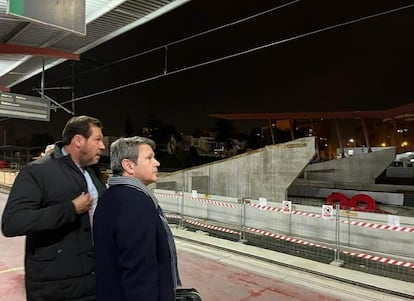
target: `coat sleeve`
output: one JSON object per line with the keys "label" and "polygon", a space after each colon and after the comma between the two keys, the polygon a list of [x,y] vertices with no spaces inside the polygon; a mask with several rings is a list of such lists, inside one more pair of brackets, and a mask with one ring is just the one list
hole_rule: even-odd
{"label": "coat sleeve", "polygon": [[8,198],[2,217],[2,231],[4,235],[8,237],[25,235],[40,231],[51,230],[55,230],[67,223],[73,222],[76,218],[76,213],[71,200],[55,204],[50,206],[42,207],[43,194],[41,186],[31,171],[33,167],[28,167],[19,172],[16,178]]}
{"label": "coat sleeve", "polygon": [[159,266],[157,260],[157,233],[158,217],[152,201],[142,193],[135,192],[133,197],[123,204],[118,224],[118,229],[116,237],[116,242],[118,249],[118,263],[121,269],[121,279],[123,288],[125,295],[125,300],[139,300],[154,301],[159,300]]}

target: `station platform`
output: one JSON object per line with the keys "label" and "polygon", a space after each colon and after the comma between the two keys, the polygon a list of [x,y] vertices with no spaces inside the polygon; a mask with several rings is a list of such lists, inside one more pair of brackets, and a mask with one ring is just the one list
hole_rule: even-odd
{"label": "station platform", "polygon": [[[198,233],[172,228],[180,254],[185,254],[184,258],[179,257],[180,268],[185,272],[191,267],[188,262],[181,262],[192,257],[185,253],[191,253],[198,257],[199,261],[195,266],[200,272],[186,280],[187,273],[184,273],[184,286],[193,286],[198,288],[205,300],[247,300],[338,300],[379,300],[390,301],[414,300],[414,284],[402,281],[351,270],[332,265],[317,262],[273,251],[209,236],[203,233]],[[210,273],[212,281],[207,278]],[[241,287],[233,287],[238,283]]]}
{"label": "station platform", "polygon": [[[171,226],[176,240],[180,273],[184,287],[193,287],[199,290],[204,301],[263,301],[284,300],[289,301],[299,300],[314,301],[323,300],[327,301],[340,300],[378,300],[397,301],[414,299],[414,287],[413,283],[367,274],[309,260],[247,245],[242,243],[229,241],[209,236],[202,232],[193,232]],[[25,301],[23,260],[24,248],[24,237],[6,238],[0,234],[0,301]],[[7,198],[7,194],[0,193],[0,212],[2,212]]]}

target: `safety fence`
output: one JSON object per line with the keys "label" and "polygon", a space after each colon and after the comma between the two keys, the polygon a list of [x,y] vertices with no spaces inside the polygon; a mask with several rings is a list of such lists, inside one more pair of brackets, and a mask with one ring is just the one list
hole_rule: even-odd
{"label": "safety fence", "polygon": [[412,248],[414,241],[414,218],[384,215],[340,210],[332,206],[325,206],[321,208],[309,206],[297,206],[288,201],[284,201],[280,203],[268,203],[264,200],[241,199],[197,194],[196,192],[189,193],[154,189],[154,191],[170,222],[194,231],[199,230],[207,232],[214,236],[257,246],[326,263],[334,263],[344,267],[406,281],[414,282],[414,255]]}
{"label": "safety fence", "polygon": [[17,170],[11,169],[6,169],[6,168],[0,170],[0,187],[6,187],[8,188],[12,186],[17,175]]}

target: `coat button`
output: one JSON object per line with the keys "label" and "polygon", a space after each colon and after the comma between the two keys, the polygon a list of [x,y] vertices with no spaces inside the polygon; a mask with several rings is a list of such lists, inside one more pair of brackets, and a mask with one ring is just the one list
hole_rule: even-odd
{"label": "coat button", "polygon": [[86,254],[90,257],[91,257],[95,254],[93,252],[89,252]]}
{"label": "coat button", "polygon": [[57,253],[61,253],[62,251],[62,249],[58,249],[57,252]]}

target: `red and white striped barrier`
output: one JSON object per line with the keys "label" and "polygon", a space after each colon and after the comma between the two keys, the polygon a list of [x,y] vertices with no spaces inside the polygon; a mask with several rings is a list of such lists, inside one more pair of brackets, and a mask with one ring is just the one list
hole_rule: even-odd
{"label": "red and white striped barrier", "polygon": [[[334,250],[333,248],[326,246],[310,242],[300,239],[292,238],[288,236],[254,228],[246,227],[245,229],[248,231],[266,236],[273,238],[307,246],[312,246],[324,249]],[[388,258],[374,255],[353,252],[345,251],[339,251],[347,255],[348,255],[371,260],[383,263],[405,267],[410,268],[414,268],[414,263],[398,260]],[[216,226],[208,224],[203,223],[189,219],[185,219],[185,222],[197,226],[205,228],[232,234],[239,235],[241,232],[234,230],[228,228]],[[169,216],[177,216],[175,215],[166,215]],[[180,215],[176,217],[181,218]]]}
{"label": "red and white striped barrier", "polygon": [[362,222],[354,221],[340,221],[347,224],[350,224],[356,226],[371,228],[382,230],[389,230],[394,231],[405,232],[414,233],[414,228],[408,227],[394,226],[378,224]]}
{"label": "red and white striped barrier", "polygon": [[310,217],[319,218],[323,217],[319,214],[318,214],[307,212],[302,212],[294,210],[293,209],[292,214],[303,216]]}
{"label": "red and white striped barrier", "polygon": [[304,245],[311,246],[319,247],[325,249],[333,249],[329,247],[309,242],[299,239],[289,237],[284,235],[278,234],[263,230],[253,228],[249,227],[244,228],[251,232],[259,234],[277,239],[284,240],[289,242],[296,243]]}
{"label": "red and white striped barrier", "polygon": [[[403,232],[414,233],[414,228],[410,227],[393,226],[380,224],[368,223],[359,221],[355,221],[341,220],[340,222],[347,224],[353,225],[354,226],[372,228],[382,230],[387,230],[392,231]],[[266,210],[276,212],[282,212],[284,208],[279,208],[268,206],[256,204],[248,204],[251,206],[258,209],[262,210]],[[319,214],[312,213],[306,212],[302,212],[293,210],[291,214],[302,216],[304,216],[316,218],[320,218],[323,217]]]}
{"label": "red and white striped barrier", "polygon": [[188,219],[185,219],[185,223],[186,222],[190,224],[210,229],[227,233],[239,235],[241,233],[238,231],[236,231],[228,228],[215,226],[213,225],[206,224],[192,220]]}
{"label": "red and white striped barrier", "polygon": [[414,263],[387,258],[379,256],[372,255],[360,253],[351,252],[343,251],[342,253],[353,256],[357,257],[371,260],[383,263],[386,263],[399,266],[410,268],[414,268]]}
{"label": "red and white striped barrier", "polygon": [[165,217],[169,218],[178,219],[182,219],[182,216],[175,214],[166,213],[165,216]]}
{"label": "red and white striped barrier", "polygon": [[[345,251],[340,251],[343,253],[348,255],[380,262],[409,268],[414,268],[414,263],[387,258],[379,256],[358,253]],[[247,228],[245,229],[251,232],[260,234],[277,239],[299,244],[318,247],[326,249],[334,250],[333,248],[305,241],[300,239],[292,238],[287,236],[274,233],[266,231],[253,228]]]}
{"label": "red and white striped barrier", "polygon": [[162,193],[154,192],[154,196],[155,195],[158,197],[173,198],[181,198],[182,196],[182,195],[178,193],[176,194],[166,193]]}
{"label": "red and white striped barrier", "polygon": [[[249,206],[262,210],[272,211],[277,212],[283,212],[283,208],[279,208],[265,205],[255,204],[250,203]],[[291,213],[296,215],[312,217],[319,218],[321,218],[321,215],[307,212],[302,212],[294,210]]]}
{"label": "red and white striped barrier", "polygon": [[[185,194],[184,198],[187,199],[189,199],[195,201],[197,201],[210,204],[217,206],[225,207],[230,208],[237,208],[240,206],[231,203],[218,201],[204,198],[200,198],[191,196],[186,196]],[[167,198],[182,198],[182,195],[178,194],[157,193],[156,193],[153,193],[157,196]]]}
{"label": "red and white striped barrier", "polygon": [[189,196],[185,197],[185,198],[193,200],[218,206],[231,208],[235,208],[239,207],[234,204],[225,202],[224,202],[213,200],[202,198],[195,197]]}
{"label": "red and white striped barrier", "polygon": [[[368,223],[359,221],[355,221],[341,220],[341,223],[349,224],[354,226],[370,228],[381,230],[385,230],[401,232],[414,233],[414,228],[410,227],[393,226],[380,224]],[[223,207],[232,208],[234,209],[239,207],[239,205],[226,202],[217,201],[204,198],[200,198],[191,196],[184,196],[184,198]],[[255,204],[249,203],[248,205],[257,209],[268,211],[279,212],[283,212],[283,208],[279,208],[265,205]],[[318,214],[293,210],[292,214],[301,216],[317,218],[322,218],[321,214]],[[161,197],[174,198],[178,198],[183,196],[179,194],[156,193],[154,194]]]}
{"label": "red and white striped barrier", "polygon": [[255,208],[262,210],[273,211],[277,212],[281,212],[282,210],[282,208],[273,207],[265,205],[255,204],[249,203],[248,205]]}

